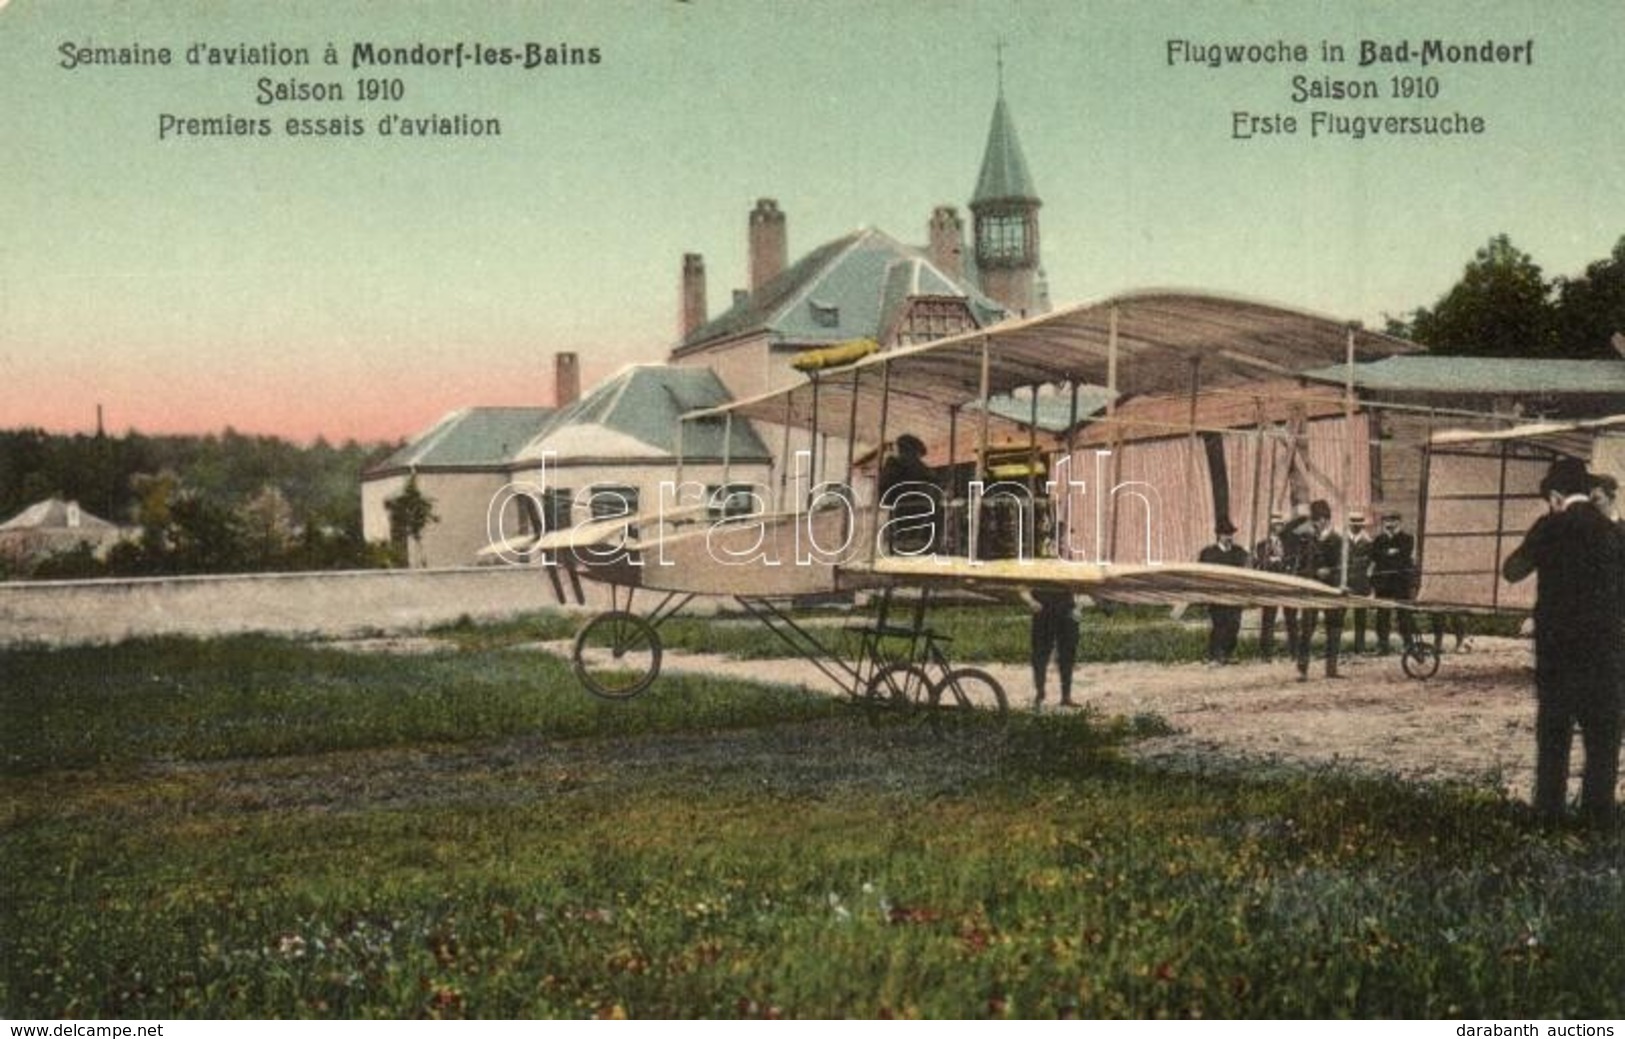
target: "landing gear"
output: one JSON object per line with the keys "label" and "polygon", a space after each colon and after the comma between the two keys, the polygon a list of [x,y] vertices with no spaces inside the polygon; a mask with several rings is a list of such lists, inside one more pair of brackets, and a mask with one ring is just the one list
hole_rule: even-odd
{"label": "landing gear", "polygon": [[963,667],[949,670],[930,691],[930,703],[933,708],[954,711],[990,710],[1002,718],[1008,713],[1008,701],[1002,685],[989,673],[979,668]]}
{"label": "landing gear", "polygon": [[1409,678],[1425,681],[1437,673],[1440,666],[1440,654],[1433,646],[1419,639],[1413,639],[1405,646],[1401,661],[1404,672]]}
{"label": "landing gear", "polygon": [[659,675],[663,648],[654,626],[639,616],[625,611],[615,610],[596,615],[579,633],[575,642],[572,660],[576,677],[591,694],[610,700],[627,700],[643,692]]}

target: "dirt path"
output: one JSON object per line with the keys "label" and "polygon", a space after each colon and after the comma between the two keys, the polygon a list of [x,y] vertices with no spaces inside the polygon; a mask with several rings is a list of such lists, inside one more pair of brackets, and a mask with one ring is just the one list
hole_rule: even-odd
{"label": "dirt path", "polygon": [[[1534,760],[1531,646],[1526,639],[1476,637],[1469,652],[1446,653],[1438,674],[1424,683],[1406,678],[1395,656],[1344,658],[1342,679],[1325,679],[1317,666],[1302,684],[1289,661],[1214,668],[1199,664],[1151,665],[1140,663],[1083,664],[1077,670],[1075,699],[1107,716],[1153,714],[1167,721],[1176,732],[1136,744],[1135,755],[1158,761],[1274,761],[1340,766],[1420,780],[1461,780],[1495,785],[1521,800],[1529,797]],[[803,660],[739,660],[667,650],[662,671],[712,674],[833,693],[833,683]],[[986,665],[1009,693],[1012,707],[1031,710],[1031,683],[1026,668],[1015,665]],[[434,639],[400,639],[353,646],[393,652],[433,649]],[[568,657],[569,642],[536,647]],[[1577,776],[1582,757],[1577,742],[1574,765]]]}
{"label": "dirt path", "polygon": [[[1475,638],[1470,652],[1446,654],[1438,674],[1424,683],[1406,678],[1396,657],[1359,657],[1343,662],[1344,679],[1328,680],[1312,670],[1309,682],[1299,683],[1292,665],[1283,661],[1212,668],[1199,664],[1161,665],[1130,663],[1080,665],[1074,697],[1105,715],[1156,714],[1176,729],[1176,734],[1138,744],[1138,755],[1166,761],[1196,755],[1341,765],[1417,779],[1492,781],[1519,798],[1527,798],[1534,763],[1531,647],[1525,639]],[[745,661],[667,652],[663,668],[788,684],[828,693],[832,684],[810,665],[800,660]],[[1025,667],[992,664],[986,668],[1005,685],[1013,706],[1030,710],[1031,682]]]}

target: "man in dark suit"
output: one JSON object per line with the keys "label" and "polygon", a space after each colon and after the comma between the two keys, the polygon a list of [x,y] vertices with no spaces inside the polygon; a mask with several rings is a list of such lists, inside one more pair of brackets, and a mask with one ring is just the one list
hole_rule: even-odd
{"label": "man in dark suit", "polygon": [[[1366,529],[1365,513],[1356,511],[1349,514],[1347,589],[1351,595],[1368,596],[1373,592],[1372,577],[1374,540]],[[1354,628],[1352,652],[1357,655],[1365,652],[1367,627],[1368,607],[1356,606],[1351,610]]]}
{"label": "man in dark suit", "polygon": [[897,439],[894,452],[885,462],[879,475],[877,489],[881,506],[890,510],[890,517],[884,520],[883,529],[889,553],[902,556],[926,556],[936,550],[940,515],[940,493],[934,473],[924,460],[927,452],[926,445],[916,436],[905,433]]}
{"label": "man in dark suit", "polygon": [[[1415,541],[1411,534],[1401,529],[1402,517],[1396,510],[1383,514],[1381,532],[1373,539],[1371,549],[1371,590],[1377,597],[1394,601],[1409,601],[1415,596]],[[1414,637],[1414,619],[1409,611],[1384,608],[1376,610],[1375,633],[1378,653],[1384,655],[1392,652],[1390,638],[1392,615],[1397,611],[1400,637],[1403,644],[1408,644]]]}
{"label": "man in dark suit", "polygon": [[[1252,562],[1255,569],[1273,573],[1294,573],[1293,562],[1289,554],[1290,548],[1283,535],[1285,519],[1278,514],[1271,514],[1267,536],[1255,546]],[[1275,606],[1261,607],[1259,643],[1260,655],[1265,662],[1272,661],[1274,652],[1274,633],[1277,616],[1284,611]],[[1293,654],[1296,645],[1297,615],[1296,609],[1286,609],[1284,613],[1286,625],[1288,654]]]}
{"label": "man in dark suit", "polygon": [[[1341,535],[1332,529],[1330,504],[1322,498],[1311,503],[1309,516],[1294,528],[1301,541],[1300,574],[1335,588],[1343,585],[1343,544]],[[1299,681],[1307,681],[1312,638],[1320,614],[1324,614],[1326,627],[1325,660],[1325,673],[1328,678],[1339,678],[1338,659],[1345,610],[1341,608],[1323,610],[1305,609],[1299,614],[1296,659]]]}
{"label": "man in dark suit", "polygon": [[1502,576],[1513,583],[1536,573],[1535,632],[1537,757],[1534,797],[1535,814],[1544,821],[1560,820],[1565,810],[1573,731],[1578,726],[1586,753],[1581,800],[1582,815],[1592,824],[1609,825],[1613,820],[1620,754],[1622,622],[1621,584],[1625,579],[1625,538],[1589,497],[1590,478],[1579,459],[1557,458],[1540,485],[1550,510],[1533,524],[1520,545],[1503,563]]}
{"label": "man in dark suit", "polygon": [[[1241,607],[1209,604],[1210,632],[1207,651],[1209,665],[1233,664],[1240,629]],[[1229,518],[1220,518],[1215,525],[1216,541],[1201,550],[1198,557],[1200,563],[1247,568],[1249,561],[1248,552],[1232,540],[1236,530]]]}

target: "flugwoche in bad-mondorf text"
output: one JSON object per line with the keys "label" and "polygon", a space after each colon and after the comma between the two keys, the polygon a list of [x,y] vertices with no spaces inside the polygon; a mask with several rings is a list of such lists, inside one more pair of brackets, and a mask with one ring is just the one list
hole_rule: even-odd
{"label": "flugwoche in bad-mondorf text", "polygon": [[1224,103],[1215,113],[1221,131],[1232,140],[1253,142],[1286,139],[1373,141],[1396,138],[1442,139],[1481,136],[1495,131],[1495,112],[1483,110],[1482,76],[1518,76],[1535,67],[1540,49],[1536,38],[1397,38],[1311,41],[1168,38],[1163,43],[1162,63],[1172,72],[1202,77],[1203,95]]}

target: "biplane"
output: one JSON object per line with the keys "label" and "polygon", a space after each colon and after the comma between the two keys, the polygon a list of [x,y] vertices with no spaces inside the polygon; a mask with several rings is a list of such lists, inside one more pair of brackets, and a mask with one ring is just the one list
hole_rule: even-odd
{"label": "biplane", "polygon": [[[1103,525],[1103,508],[1138,510],[1150,549],[1154,508],[1182,509],[1181,473],[1168,474],[1169,487],[1090,486],[1099,474],[1068,472],[1082,391],[1101,393],[1106,404],[1090,421],[1111,423],[1118,402],[1286,378],[1332,365],[1346,365],[1345,410],[1352,415],[1354,365],[1419,349],[1414,344],[1346,322],[1266,303],[1205,293],[1144,290],[924,343],[881,350],[857,343],[802,356],[793,385],[682,416],[684,423],[752,422],[775,430],[781,444],[774,483],[723,502],[686,499],[682,457],[659,508],[547,531],[531,509],[535,535],[502,548],[544,568],[559,597],[582,602],[582,580],[607,586],[612,607],[587,620],[574,645],[574,667],[586,689],[611,699],[635,696],[653,682],[661,667],[660,625],[698,596],[730,598],[842,688],[871,701],[918,701],[941,707],[1005,707],[1005,694],[987,674],[953,667],[923,619],[927,600],[946,589],[1003,597],[1034,588],[1062,588],[1111,603],[1344,608],[1352,603],[1347,591],[1293,575],[1154,558],[1117,563],[1085,536]],[[939,486],[916,488],[934,503],[929,537],[909,543],[906,519],[880,499],[871,472],[878,457],[905,432],[929,445],[945,476]],[[878,619],[863,629],[854,660],[797,620],[790,606],[800,600],[868,592],[881,602]],[[889,612],[893,592],[912,593],[913,616],[898,624]],[[1069,413],[1047,427],[1037,419],[1041,406]],[[1344,489],[1351,471],[1352,447],[1345,452]],[[887,639],[903,643],[901,651],[883,651]]]}

